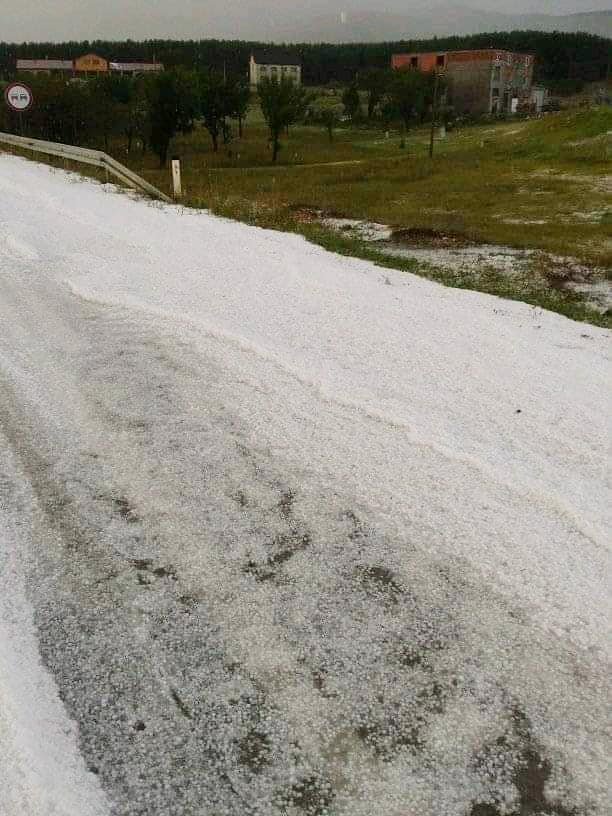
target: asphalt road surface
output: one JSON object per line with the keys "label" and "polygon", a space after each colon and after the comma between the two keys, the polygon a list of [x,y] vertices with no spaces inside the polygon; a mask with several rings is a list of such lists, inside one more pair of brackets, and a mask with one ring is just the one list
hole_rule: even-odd
{"label": "asphalt road surface", "polygon": [[0,815],[9,816],[605,816],[611,808],[609,476],[610,334],[521,304],[452,289],[323,252],[300,239],[143,201],[24,160],[0,156]]}

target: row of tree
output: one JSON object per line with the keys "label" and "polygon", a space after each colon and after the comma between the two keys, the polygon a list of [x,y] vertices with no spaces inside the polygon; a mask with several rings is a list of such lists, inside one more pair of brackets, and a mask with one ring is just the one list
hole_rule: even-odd
{"label": "row of tree", "polygon": [[[552,33],[533,31],[515,31],[384,43],[358,44],[307,44],[286,46],[302,60],[304,82],[308,85],[323,85],[333,82],[348,83],[358,73],[368,68],[389,68],[392,53],[403,52],[455,50],[490,47],[532,53],[536,56],[536,81],[543,82],[570,80],[595,81],[608,77],[612,60],[612,40],[584,33]],[[128,40],[123,42],[100,41],[88,42],[0,44],[0,76],[10,74],[14,69],[16,58],[72,58],[93,51],[105,57],[120,60],[156,59],[169,68],[181,67],[201,73],[212,68],[222,72],[224,68],[231,75],[246,76],[249,57],[254,49],[262,47],[261,43],[240,41],[196,40],[189,41],[153,40],[138,42]]]}
{"label": "row of tree", "polygon": [[[369,67],[358,74],[340,95],[325,95],[311,98],[308,103],[306,121],[320,123],[327,130],[331,141],[335,129],[344,121],[349,121],[354,125],[364,120],[380,123],[386,131],[394,124],[400,124],[404,132],[415,124],[422,123],[428,115],[432,115],[435,99],[444,101],[446,85],[443,77],[438,77],[437,88],[435,74],[406,70],[394,71]],[[446,118],[449,109],[440,104],[436,113]]]}
{"label": "row of tree", "polygon": [[[251,98],[251,90],[246,80],[215,71],[198,73],[179,69],[147,76],[135,77],[107,74],[84,81],[41,75],[28,77],[37,102],[27,114],[21,116],[0,105],[0,128],[45,140],[90,146],[103,146],[106,152],[121,139],[129,155],[137,142],[144,151],[151,149],[165,165],[173,136],[189,133],[198,122],[208,131],[215,153],[221,140],[228,145],[235,125],[241,137]],[[392,71],[369,69],[359,74],[341,95],[317,94],[293,83],[290,78],[264,80],[258,90],[260,107],[269,128],[273,162],[277,160],[282,134],[298,121],[320,124],[328,131],[330,140],[343,119],[357,125],[366,115],[369,120],[377,119],[387,128],[394,122],[401,123],[404,130],[427,117],[434,104],[435,75],[411,71]]]}
{"label": "row of tree", "polygon": [[131,152],[136,141],[144,152],[150,148],[159,156],[161,164],[165,164],[171,140],[177,133],[189,133],[198,119],[210,133],[214,150],[218,149],[220,137],[229,142],[231,131],[230,121],[235,120],[241,134],[250,99],[250,89],[246,80],[227,77],[214,71],[198,74],[179,69],[149,76],[133,77],[107,74],[85,81],[68,81],[64,78],[42,75],[28,76],[28,84],[32,87],[36,103],[25,115],[17,114],[0,105],[0,128],[47,140],[89,146],[103,146],[106,151],[117,139],[124,139],[127,152]]}

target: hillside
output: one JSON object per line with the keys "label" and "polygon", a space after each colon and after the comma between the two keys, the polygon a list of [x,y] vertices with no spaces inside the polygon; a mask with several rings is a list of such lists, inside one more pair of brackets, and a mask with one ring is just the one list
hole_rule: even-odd
{"label": "hillside", "polygon": [[[152,14],[150,0],[106,0],[104,13],[92,20],[78,12],[78,0],[66,0],[74,6],[74,13],[68,16],[62,14],[62,4],[22,0],[21,4],[3,23],[1,37],[14,41],[105,39],[128,38],[132,40],[210,38],[297,42],[368,42],[394,39],[473,34],[478,32],[529,29],[545,31],[579,31],[612,37],[612,9],[575,14],[579,3],[549,3],[548,13],[526,14],[510,4],[504,14],[491,9],[492,0],[467,0],[467,6],[457,0],[384,0],[344,0],[335,6],[324,0],[311,0],[306,4],[293,4],[283,0],[249,0],[248,4],[233,0],[178,0],[174,3],[156,3]],[[606,0],[592,0],[592,8],[603,5]]]}
{"label": "hillside", "polygon": [[309,18],[305,16],[301,22],[277,27],[274,33],[275,38],[291,42],[362,42],[383,41],[401,38],[412,39],[418,37],[447,36],[455,34],[474,34],[484,31],[532,30],[550,32],[582,32],[612,37],[612,11],[604,11],[566,15],[526,14],[513,15],[461,8],[451,5],[438,9],[410,14],[387,13],[376,11],[342,15],[332,14]]}

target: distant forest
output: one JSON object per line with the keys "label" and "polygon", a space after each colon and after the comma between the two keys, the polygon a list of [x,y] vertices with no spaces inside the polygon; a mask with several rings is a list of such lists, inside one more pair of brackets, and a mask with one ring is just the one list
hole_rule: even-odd
{"label": "distant forest", "polygon": [[[357,72],[367,67],[389,67],[391,55],[395,52],[453,50],[491,47],[535,54],[537,59],[536,81],[553,83],[568,80],[596,81],[611,77],[612,40],[584,33],[549,33],[534,31],[516,31],[420,40],[365,44],[299,44],[282,47],[302,58],[304,82],[309,85],[323,85],[333,82],[350,83]],[[156,60],[164,63],[167,68],[182,66],[192,69],[225,68],[232,75],[245,75],[252,49],[270,46],[257,42],[209,40],[194,41],[152,40],[140,42],[127,40],[119,42],[101,41],[88,42],[0,44],[0,75],[9,76],[14,70],[16,58],[72,58],[89,51],[117,60]]]}

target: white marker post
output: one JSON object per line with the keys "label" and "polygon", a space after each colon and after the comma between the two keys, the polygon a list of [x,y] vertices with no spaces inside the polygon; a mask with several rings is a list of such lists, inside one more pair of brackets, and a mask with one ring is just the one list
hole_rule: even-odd
{"label": "white marker post", "polygon": [[173,157],[171,162],[172,168],[173,192],[174,199],[178,201],[182,196],[181,165],[179,157]]}

